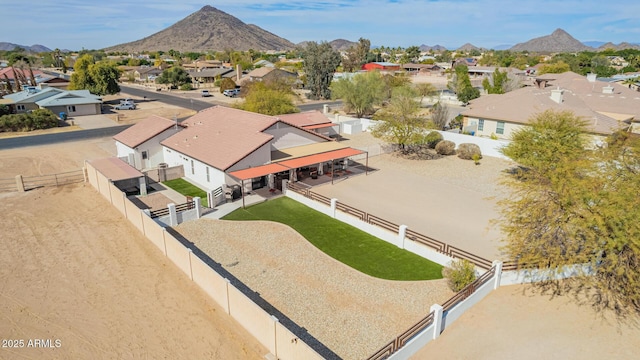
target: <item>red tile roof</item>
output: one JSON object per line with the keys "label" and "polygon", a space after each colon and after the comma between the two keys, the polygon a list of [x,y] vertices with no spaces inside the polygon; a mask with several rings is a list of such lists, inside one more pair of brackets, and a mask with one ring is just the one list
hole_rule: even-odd
{"label": "red tile roof", "polygon": [[121,132],[112,137],[117,141],[131,148],[135,148],[137,147],[146,141],[154,137],[175,125],[175,121],[170,120],[156,115],[152,115]]}

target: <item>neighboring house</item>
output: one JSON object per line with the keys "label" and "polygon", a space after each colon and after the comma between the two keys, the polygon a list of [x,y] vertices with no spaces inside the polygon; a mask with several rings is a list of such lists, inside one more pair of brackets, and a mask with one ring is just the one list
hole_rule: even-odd
{"label": "neighboring house", "polygon": [[217,79],[225,77],[225,75],[233,73],[236,74],[234,70],[230,68],[224,68],[220,67],[216,68],[197,70],[189,70],[187,71],[190,77],[196,82],[203,84],[213,84]]}
{"label": "neighboring house", "polygon": [[[25,79],[17,82],[22,86],[28,86],[32,85],[31,74],[28,69],[24,69],[9,67],[7,67],[0,70],[0,83],[4,82],[8,79],[11,86],[15,91],[16,87],[16,83],[15,76]],[[68,85],[69,81],[58,76],[46,73],[39,70],[32,70],[33,75],[36,85],[40,85],[60,88],[65,90]],[[26,80],[26,85],[23,81]]]}
{"label": "neighboring house", "polygon": [[389,62],[372,62],[363,65],[361,70],[369,71],[373,70],[386,71],[396,71],[400,70],[400,65],[398,64],[393,63]]}
{"label": "neighboring house", "polygon": [[267,81],[281,79],[285,79],[289,80],[293,84],[297,78],[297,74],[286,71],[280,69],[267,67],[261,67],[263,68],[254,69],[241,79],[241,83],[244,84],[251,81]]}
{"label": "neighboring house", "polygon": [[267,60],[262,59],[254,63],[254,68],[265,67],[274,68],[275,66],[273,63]]}
{"label": "neighboring house", "polygon": [[313,110],[304,112],[280,115],[277,116],[282,120],[290,124],[298,126],[304,129],[313,131],[328,137],[335,137],[339,135],[339,124],[333,123],[323,114],[319,111]]}
{"label": "neighboring house", "polygon": [[461,64],[464,65],[469,66],[467,67],[477,66],[478,60],[474,58],[457,58],[459,59],[455,59],[452,63],[452,68],[455,68],[456,66]]}
{"label": "neighboring house", "polygon": [[528,124],[532,117],[548,109],[559,111],[570,111],[588,122],[589,132],[598,140],[622,128],[633,127],[640,121],[640,96],[634,91],[623,85],[606,83],[596,80],[595,74],[590,74],[586,77],[572,72],[566,72],[561,74],[546,74],[536,78],[533,85],[522,88],[503,94],[486,95],[472,101],[463,114],[463,127],[465,131],[473,132],[478,136],[488,137],[493,135],[503,139],[509,139],[513,132]]}
{"label": "neighboring house", "polygon": [[41,108],[50,110],[56,115],[63,111],[70,116],[92,115],[101,114],[101,109],[102,99],[98,96],[92,94],[87,90],[79,90],[67,91],[51,87],[28,87],[21,92],[5,95],[4,99],[8,100],[5,104],[9,105],[17,113],[23,113]]}
{"label": "neighboring house", "polygon": [[164,118],[156,115],[152,115],[121,132],[112,137],[116,142],[117,157],[123,159],[130,165],[139,170],[153,168],[164,162],[161,141],[175,134],[184,128],[175,121]]}
{"label": "neighboring house", "polygon": [[133,73],[135,81],[143,82],[150,81],[155,81],[156,78],[162,74],[163,70],[154,67],[146,66],[137,68]]}
{"label": "neighboring house", "polygon": [[190,63],[186,63],[181,66],[187,71],[192,70],[197,70],[214,69],[223,67],[223,65],[222,61],[216,60],[197,60],[195,61]]}
{"label": "neighboring house", "polygon": [[[240,183],[245,185],[245,192],[268,185],[280,188],[282,179],[295,178],[297,170],[312,167],[322,170],[327,161],[336,160],[363,153],[362,151],[349,148],[327,137],[291,124],[277,117],[264,115],[226,107],[216,106],[201,111],[181,123],[184,129],[160,142],[163,150],[162,161],[171,167],[182,165],[187,179],[208,191]],[[149,154],[150,158],[157,154]]]}

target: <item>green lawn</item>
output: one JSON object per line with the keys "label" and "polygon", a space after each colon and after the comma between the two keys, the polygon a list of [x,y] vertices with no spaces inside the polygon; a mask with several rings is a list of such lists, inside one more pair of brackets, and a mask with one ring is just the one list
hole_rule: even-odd
{"label": "green lawn", "polygon": [[268,220],[282,223],[290,226],[297,231],[315,246],[332,257],[366,274],[379,278],[393,280],[428,280],[441,278],[442,266],[388,243],[354,227],[329,217],[291,199],[286,197],[282,197],[243,209],[239,209],[224,217],[225,220]]}
{"label": "green lawn", "polygon": [[176,191],[185,196],[197,197],[201,197],[201,204],[206,206],[208,202],[207,197],[207,193],[203,190],[183,179],[179,178],[180,179],[176,179],[163,182],[162,184]]}

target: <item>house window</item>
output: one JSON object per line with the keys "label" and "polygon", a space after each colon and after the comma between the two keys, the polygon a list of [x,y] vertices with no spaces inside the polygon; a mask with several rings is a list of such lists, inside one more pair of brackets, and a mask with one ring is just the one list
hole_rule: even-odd
{"label": "house window", "polygon": [[16,107],[18,111],[25,111],[26,109],[25,105],[17,105]]}
{"label": "house window", "polygon": [[478,127],[478,131],[483,131],[484,123],[484,119],[479,119]]}
{"label": "house window", "polygon": [[497,121],[496,134],[504,134],[504,130],[505,122],[501,121],[499,121],[498,123]]}
{"label": "house window", "polygon": [[148,158],[148,154],[147,151],[142,151],[142,159],[145,160]]}
{"label": "house window", "polygon": [[70,105],[69,107],[68,105],[68,112],[76,112],[76,107],[74,105]]}
{"label": "house window", "polygon": [[192,160],[190,161],[191,165],[191,171],[192,175],[195,174],[194,161]]}
{"label": "house window", "polygon": [[210,171],[209,167],[206,167],[206,176],[207,182],[210,182]]}

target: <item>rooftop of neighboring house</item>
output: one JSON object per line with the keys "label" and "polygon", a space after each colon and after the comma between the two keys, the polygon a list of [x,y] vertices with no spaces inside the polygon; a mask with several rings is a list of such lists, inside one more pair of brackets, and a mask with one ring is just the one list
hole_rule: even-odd
{"label": "rooftop of neighboring house", "polygon": [[188,74],[192,77],[211,77],[222,76],[229,73],[234,72],[234,70],[230,68],[225,68],[219,67],[221,68],[213,68],[197,70],[187,70]]}
{"label": "rooftop of neighboring house", "polygon": [[176,125],[176,121],[171,120],[157,115],[153,115],[140,121],[134,125],[115,135],[113,139],[133,149],[163,132]]}
{"label": "rooftop of neighboring house", "polygon": [[[24,76],[26,79],[30,79],[31,77],[29,70],[25,69],[16,68],[9,66],[4,68],[0,69],[0,79],[5,79],[5,76],[11,80],[11,81],[15,81],[14,71],[20,75]],[[33,69],[32,71],[35,78],[39,77],[37,76],[43,77],[48,76],[41,71]]]}
{"label": "rooftop of neighboring house", "polygon": [[549,109],[560,111],[570,111],[588,121],[592,133],[607,135],[616,130],[635,119],[640,119],[640,94],[623,85],[598,81],[593,74],[588,78],[572,72],[566,72],[561,74],[546,74],[535,78],[533,86],[529,86],[499,95],[495,94],[483,96],[472,101],[466,110],[461,114],[466,116],[525,124],[535,115]]}
{"label": "rooftop of neighboring house", "polygon": [[101,103],[101,97],[92,94],[87,90],[63,90],[52,87],[47,87],[43,88],[30,86],[19,92],[5,95],[4,98],[13,100],[16,103],[27,103],[34,102],[41,106],[66,105],[84,103]]}
{"label": "rooftop of neighboring house", "polygon": [[305,127],[317,125],[321,124],[332,123],[322,112],[315,110],[308,111],[297,113],[278,115],[280,119],[288,123],[301,127]]}

